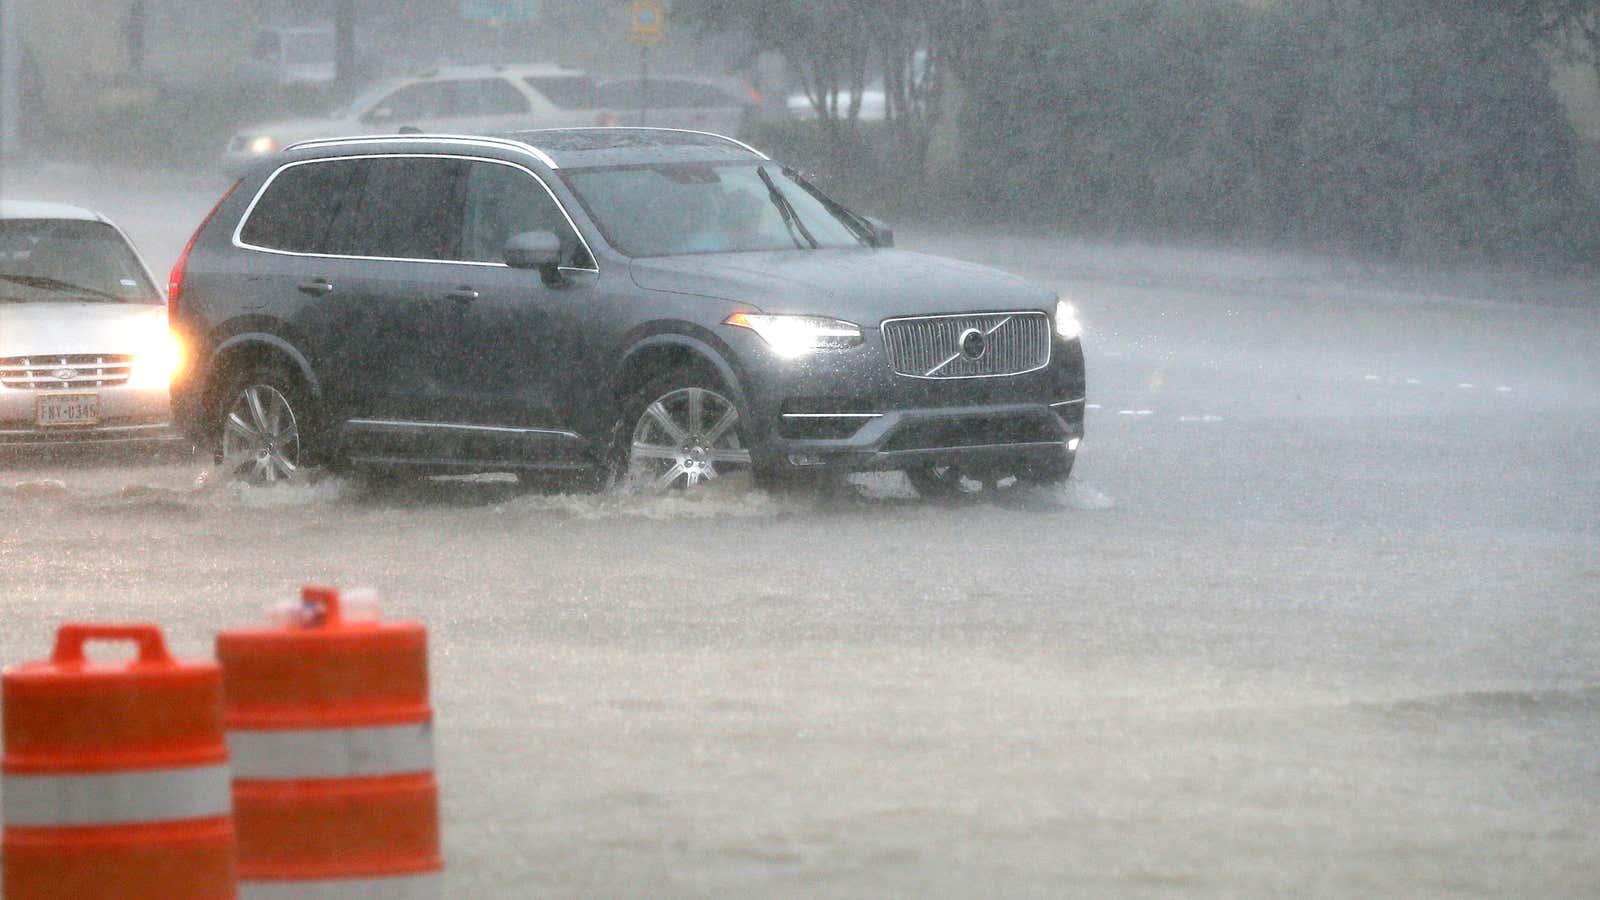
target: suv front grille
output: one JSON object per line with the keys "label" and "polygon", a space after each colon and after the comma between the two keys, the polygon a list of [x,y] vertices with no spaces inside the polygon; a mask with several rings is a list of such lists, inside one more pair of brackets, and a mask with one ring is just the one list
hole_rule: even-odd
{"label": "suv front grille", "polygon": [[[965,378],[1015,375],[1039,369],[1048,364],[1050,356],[1050,321],[1043,312],[969,314],[948,316],[913,317],[885,320],[882,324],[883,342],[892,367],[897,374],[919,378]],[[974,332],[980,337],[963,347],[963,338]]]}
{"label": "suv front grille", "polygon": [[0,384],[7,388],[41,390],[114,387],[125,384],[129,379],[134,356],[129,355],[79,354],[0,358]]}

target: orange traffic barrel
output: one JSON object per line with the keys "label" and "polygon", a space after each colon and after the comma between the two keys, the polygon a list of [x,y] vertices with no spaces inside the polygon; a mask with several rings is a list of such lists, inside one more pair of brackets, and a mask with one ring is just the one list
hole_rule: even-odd
{"label": "orange traffic barrel", "polygon": [[437,787],[433,771],[432,712],[428,696],[426,631],[419,622],[378,620],[375,609],[359,615],[331,588],[307,587],[275,627],[225,631],[217,637],[217,656],[223,668],[227,737],[234,764],[233,800],[238,838],[241,898],[438,898],[441,888]]}
{"label": "orange traffic barrel", "polygon": [[[52,658],[6,668],[2,677],[4,756],[0,759],[1,893],[8,900],[43,898],[227,898],[236,897],[234,828],[230,817],[228,753],[224,738],[221,672],[214,662],[173,660],[156,625],[65,624],[59,629]],[[136,642],[138,655],[123,662],[94,662],[84,656],[87,641]]]}

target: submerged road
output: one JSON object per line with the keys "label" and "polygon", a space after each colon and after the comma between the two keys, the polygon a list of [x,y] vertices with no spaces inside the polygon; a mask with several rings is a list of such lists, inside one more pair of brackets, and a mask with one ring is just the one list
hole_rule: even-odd
{"label": "submerged road", "polygon": [[[1600,845],[1600,383],[1600,292],[1592,286],[1375,273],[1316,260],[981,235],[903,234],[901,243],[1021,271],[1074,297],[1086,321],[1091,410],[1073,488],[1001,502],[923,503],[894,477],[865,479],[833,498],[774,498],[732,483],[697,500],[541,495],[493,481],[441,481],[377,493],[336,479],[271,491],[218,486],[184,456],[74,455],[0,466],[0,660],[41,658],[64,619],[157,620],[183,654],[207,654],[216,629],[251,623],[310,580],[377,589],[388,611],[429,625],[449,896],[1478,896],[1575,896],[1594,892]],[[64,176],[60,167],[5,182],[97,205],[127,226],[161,276],[220,186],[168,176]]]}

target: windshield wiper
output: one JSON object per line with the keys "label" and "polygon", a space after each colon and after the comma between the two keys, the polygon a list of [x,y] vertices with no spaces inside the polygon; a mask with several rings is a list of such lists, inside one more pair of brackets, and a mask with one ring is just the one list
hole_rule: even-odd
{"label": "windshield wiper", "polygon": [[783,173],[796,183],[834,215],[844,220],[846,225],[861,240],[870,245],[875,245],[875,228],[863,217],[829,197],[792,170],[786,166]]}
{"label": "windshield wiper", "polygon": [[50,277],[0,273],[0,281],[22,284],[31,287],[52,292],[73,294],[98,298],[113,302],[122,302],[122,298],[110,293],[93,288],[74,284]]}
{"label": "windshield wiper", "polygon": [[797,248],[805,248],[800,241],[801,235],[812,249],[817,249],[819,244],[800,219],[791,202],[779,189],[763,167],[757,167],[758,175],[768,189],[769,197],[777,208],[784,223]]}

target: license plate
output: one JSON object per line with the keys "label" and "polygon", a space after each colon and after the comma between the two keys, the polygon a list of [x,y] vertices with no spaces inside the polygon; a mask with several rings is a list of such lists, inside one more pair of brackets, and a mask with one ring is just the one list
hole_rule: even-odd
{"label": "license plate", "polygon": [[99,394],[54,394],[37,397],[37,424],[42,427],[59,426],[92,425],[99,423]]}

